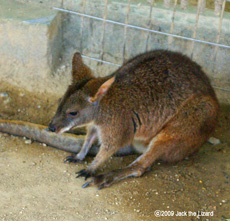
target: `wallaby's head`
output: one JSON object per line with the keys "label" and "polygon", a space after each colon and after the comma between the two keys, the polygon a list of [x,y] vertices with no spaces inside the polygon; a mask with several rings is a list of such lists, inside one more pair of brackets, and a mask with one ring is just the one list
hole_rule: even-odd
{"label": "wallaby's head", "polygon": [[49,125],[49,130],[56,133],[60,134],[74,127],[84,125],[94,121],[95,111],[100,100],[107,91],[111,85],[114,81],[114,76],[108,79],[100,78],[96,79],[92,74],[90,69],[83,63],[80,53],[75,53],[73,57],[72,66],[72,82],[69,86],[60,103],[58,107],[55,115]]}

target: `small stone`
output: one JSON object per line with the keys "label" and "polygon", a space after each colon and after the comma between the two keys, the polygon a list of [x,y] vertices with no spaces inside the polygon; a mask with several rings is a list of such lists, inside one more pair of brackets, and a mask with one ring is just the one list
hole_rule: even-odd
{"label": "small stone", "polygon": [[47,146],[45,143],[41,144],[45,147]]}
{"label": "small stone", "polygon": [[213,145],[217,145],[221,143],[222,142],[218,139],[214,137],[210,137],[208,140],[208,142],[212,144]]}
{"label": "small stone", "polygon": [[0,92],[0,97],[5,98],[3,102],[5,104],[9,103],[9,102],[11,99],[7,93],[6,92],[2,92],[1,94]]}
{"label": "small stone", "polygon": [[2,92],[1,94],[0,92],[0,97],[8,97],[8,94],[6,92]]}
{"label": "small stone", "polygon": [[31,144],[32,142],[32,140],[27,140],[26,139],[25,144]]}
{"label": "small stone", "polygon": [[5,99],[3,103],[6,104],[10,102],[11,98],[9,96],[6,100]]}

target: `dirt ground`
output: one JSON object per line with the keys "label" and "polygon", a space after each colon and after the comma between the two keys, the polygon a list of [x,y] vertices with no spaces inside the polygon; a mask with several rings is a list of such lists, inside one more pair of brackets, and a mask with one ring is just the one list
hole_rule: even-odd
{"label": "dirt ground", "polygon": [[[88,163],[92,161],[92,157],[87,157],[85,164],[64,164],[63,159],[70,154],[44,145],[21,138],[0,133],[0,220],[103,220],[155,220],[159,214],[157,210],[161,211],[159,220],[198,220],[230,220],[230,105],[223,105],[218,126],[213,136],[221,140],[221,144],[213,145],[206,143],[197,154],[175,165],[170,165],[159,162],[152,166],[151,170],[139,178],[130,178],[99,191],[95,187],[81,188],[84,183],[82,178],[75,179],[75,172],[86,167]],[[7,119],[22,120],[47,125],[54,113],[57,106],[58,98],[48,94],[35,94],[0,82],[0,118]],[[129,156],[125,157],[113,157],[102,171],[123,167],[133,161],[138,156]],[[203,215],[198,218],[198,214]]]}

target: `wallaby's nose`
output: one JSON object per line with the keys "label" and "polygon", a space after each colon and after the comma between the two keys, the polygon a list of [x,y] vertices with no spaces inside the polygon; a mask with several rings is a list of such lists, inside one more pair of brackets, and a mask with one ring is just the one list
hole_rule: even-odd
{"label": "wallaby's nose", "polygon": [[49,131],[54,132],[56,131],[56,126],[54,124],[50,123],[48,127],[49,129]]}

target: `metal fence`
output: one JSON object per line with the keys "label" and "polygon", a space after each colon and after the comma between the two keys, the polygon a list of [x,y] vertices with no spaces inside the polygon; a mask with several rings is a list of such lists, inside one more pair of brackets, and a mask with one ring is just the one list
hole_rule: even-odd
{"label": "metal fence", "polygon": [[[203,39],[199,39],[197,35],[198,26],[200,19],[201,14],[205,12],[204,11],[206,6],[206,0],[198,0],[196,11],[196,16],[194,26],[192,32],[191,37],[174,34],[174,29],[176,21],[175,19],[178,11],[178,7],[185,9],[189,7],[189,3],[188,0],[180,0],[180,6],[178,0],[164,0],[163,7],[167,8],[171,7],[171,18],[170,31],[168,32],[154,29],[153,20],[153,9],[155,6],[155,0],[149,0],[148,3],[149,7],[148,14],[148,19],[149,21],[147,26],[143,27],[133,24],[129,24],[130,10],[132,2],[131,0],[126,0],[126,13],[124,22],[115,21],[108,18],[108,0],[104,0],[104,12],[102,17],[97,16],[92,13],[90,14],[85,12],[86,10],[86,0],[82,0],[82,5],[81,12],[77,11],[70,10],[64,6],[66,2],[62,1],[62,7],[53,7],[53,9],[61,12],[68,13],[72,15],[80,16],[81,20],[81,27],[79,33],[80,42],[79,51],[82,52],[84,57],[96,61],[101,64],[104,63],[110,65],[116,66],[120,66],[126,59],[127,55],[127,49],[126,51],[127,43],[127,39],[128,33],[127,29],[132,29],[142,31],[147,33],[145,40],[145,51],[149,50],[150,41],[149,41],[151,34],[166,36],[168,39],[168,49],[170,49],[170,45],[173,44],[174,39],[181,39],[185,41],[190,41],[190,57],[193,58],[194,47],[194,43],[198,43],[207,45],[211,45],[213,51],[210,60],[215,61],[217,52],[221,48],[226,49],[230,56],[230,45],[221,42],[221,38],[223,21],[225,10],[227,0],[215,0],[214,8],[213,13],[218,21],[218,28],[216,34],[216,38],[212,41],[207,40]],[[104,53],[106,29],[107,24],[115,25],[120,26],[123,30],[122,52],[121,61],[116,63],[104,59]],[[101,38],[100,40],[101,42],[99,50],[100,52],[98,57],[93,57],[83,53],[84,31],[85,31],[85,22],[88,18],[102,23]],[[227,91],[230,91],[230,89],[217,87],[216,88]]]}

